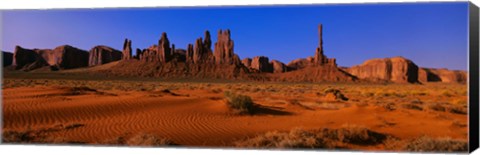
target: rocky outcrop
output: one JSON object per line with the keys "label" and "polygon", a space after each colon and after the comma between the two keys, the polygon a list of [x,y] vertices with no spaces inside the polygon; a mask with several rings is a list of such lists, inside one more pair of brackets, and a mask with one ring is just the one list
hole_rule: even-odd
{"label": "rocky outcrop", "polygon": [[374,59],[365,61],[363,64],[359,65],[346,69],[347,72],[359,78],[364,79],[371,81],[377,81],[381,80],[394,82],[397,83],[415,83],[419,82],[418,79],[418,70],[419,70],[418,66],[411,61],[402,57],[392,57],[394,58]]}
{"label": "rocky outcrop", "polygon": [[89,57],[88,66],[93,66],[100,65],[108,63],[115,61],[121,60],[122,58],[122,52],[120,51],[107,46],[96,46],[90,50],[89,53]]}
{"label": "rocky outcrop", "polygon": [[125,39],[123,46],[122,56],[122,60],[128,60],[132,58],[132,53],[131,40],[127,39]]}
{"label": "rocky outcrop", "polygon": [[57,47],[51,51],[54,53],[50,53],[49,54],[48,49],[45,54],[48,54],[48,57],[43,56],[43,58],[47,61],[48,65],[58,67],[58,69],[70,69],[83,67],[87,67],[88,65],[89,58],[89,54],[88,52],[69,45],[65,45]]}
{"label": "rocky outcrop", "polygon": [[443,69],[424,68],[420,68],[418,74],[418,80],[423,83],[430,82],[435,82],[454,83],[466,83],[467,81],[467,72],[465,71],[454,70],[450,70],[442,68]]}
{"label": "rocky outcrop", "polygon": [[272,67],[269,62],[269,58],[264,56],[257,56],[252,59],[252,60],[250,68],[256,69],[257,70],[261,72],[272,72]]}
{"label": "rocky outcrop", "polygon": [[273,60],[270,62],[270,66],[272,66],[272,69],[273,73],[282,73],[288,71],[287,66],[283,63],[277,60]]}
{"label": "rocky outcrop", "polygon": [[13,66],[15,66],[15,69],[20,69],[26,71],[32,70],[46,66],[50,66],[52,70],[65,69],[70,69],[75,68],[84,67],[88,66],[89,57],[89,53],[85,51],[68,45],[60,46],[52,50],[50,49],[35,49],[31,50],[29,49],[25,49],[19,46],[16,46],[14,55]]}
{"label": "rocky outcrop", "polygon": [[136,58],[143,61],[152,62],[166,63],[170,61],[174,58],[175,45],[170,46],[170,42],[165,32],[163,32],[160,39],[159,40],[157,45],[153,45],[145,49],[141,50],[137,50]]}
{"label": "rocky outcrop", "polygon": [[245,67],[250,68],[251,68],[252,59],[250,58],[246,58],[242,60],[242,63]]}
{"label": "rocky outcrop", "polygon": [[304,58],[296,59],[287,64],[287,66],[289,69],[290,70],[296,70],[305,68],[309,66],[312,66],[314,62],[314,58],[312,57],[306,57],[308,58]]}
{"label": "rocky outcrop", "polygon": [[31,70],[42,67],[47,65],[47,64],[43,58],[35,51],[30,49],[26,49],[19,46],[16,46],[14,52],[12,66],[14,66],[15,69],[20,70],[27,70],[25,71]]}
{"label": "rocky outcrop", "polygon": [[217,42],[215,44],[214,55],[216,64],[234,64],[238,65],[242,63],[241,62],[239,58],[235,53],[234,55],[234,44],[233,40],[231,40],[230,30],[228,29],[224,31],[220,30],[219,30],[217,38]]}
{"label": "rocky outcrop", "polygon": [[2,53],[3,67],[4,67],[12,65],[13,58],[13,54],[9,52],[2,51]]}
{"label": "rocky outcrop", "polygon": [[[202,40],[201,36],[200,38],[196,39],[195,43],[193,46],[193,52],[192,56],[193,63],[199,64],[202,63],[214,63],[213,61],[214,59],[212,54],[211,49],[207,48],[210,46],[208,44],[210,41],[206,39],[202,41]],[[209,34],[207,30],[206,34]]]}

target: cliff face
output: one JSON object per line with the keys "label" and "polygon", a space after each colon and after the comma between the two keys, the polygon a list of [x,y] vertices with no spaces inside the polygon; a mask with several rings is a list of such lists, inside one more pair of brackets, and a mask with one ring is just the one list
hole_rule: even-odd
{"label": "cliff face", "polygon": [[377,80],[389,81],[399,83],[418,83],[418,66],[411,61],[402,57],[392,57],[394,58],[375,59],[369,60],[360,65],[354,66],[350,68],[346,69],[347,72],[359,78],[364,79],[371,81],[379,81]]}
{"label": "cliff face", "polygon": [[467,76],[468,76],[466,71],[451,70],[445,69],[440,69],[424,68],[420,68],[418,73],[419,77],[419,81],[423,83],[428,82],[435,82],[454,83],[466,83],[467,81]]}
{"label": "cliff face", "polygon": [[89,63],[88,61],[89,66],[93,66],[100,65],[115,61],[121,60],[122,58],[123,53],[122,52],[107,46],[96,46],[90,50],[89,53]]}

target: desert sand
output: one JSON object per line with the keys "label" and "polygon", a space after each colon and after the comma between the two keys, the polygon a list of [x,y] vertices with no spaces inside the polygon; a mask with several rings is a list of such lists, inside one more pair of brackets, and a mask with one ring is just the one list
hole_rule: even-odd
{"label": "desert sand", "polygon": [[[94,80],[22,79],[8,78],[3,81],[3,133],[10,132],[26,133],[30,138],[17,142],[57,144],[74,143],[102,145],[125,145],[122,140],[144,134],[167,139],[173,144],[181,146],[240,147],[238,142],[273,131],[288,132],[294,129],[310,130],[325,129],[336,129],[354,126],[364,128],[390,137],[378,143],[369,145],[343,144],[341,148],[367,150],[397,150],[401,148],[396,147],[392,149],[389,145],[405,144],[409,141],[424,136],[435,138],[449,138],[466,142],[468,135],[466,110],[467,100],[466,84],[427,83],[422,85],[382,84],[342,84],[324,83],[320,84],[241,82],[184,82],[108,80]],[[257,106],[254,114],[236,114],[228,108],[224,94],[225,90],[249,96]],[[327,88],[339,90],[348,100],[343,100],[326,93]]]}

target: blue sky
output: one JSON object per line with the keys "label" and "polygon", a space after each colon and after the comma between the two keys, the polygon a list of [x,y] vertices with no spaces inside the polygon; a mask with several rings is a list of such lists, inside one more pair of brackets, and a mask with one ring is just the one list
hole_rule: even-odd
{"label": "blue sky", "polygon": [[131,38],[133,48],[144,48],[157,43],[162,32],[167,32],[170,42],[175,44],[177,48],[186,48],[188,43],[194,43],[195,39],[203,36],[204,30],[209,30],[212,34],[212,40],[216,42],[217,30],[222,29],[230,29],[235,43],[235,52],[242,58],[262,55],[287,63],[295,59],[314,55],[315,49],[318,45],[318,36],[317,27],[321,22],[324,26],[324,46],[325,54],[329,57],[337,58],[337,63],[341,66],[350,66],[359,64],[368,59],[398,56],[402,56],[412,60],[418,65],[424,67],[445,68],[467,70],[468,22],[468,2],[451,2],[449,3],[423,3],[367,4],[274,6],[214,7],[139,8],[133,9],[83,9],[67,10],[63,9],[49,10],[12,10],[2,11],[2,29],[1,40],[3,45],[2,50],[13,52],[15,45],[20,45],[27,48],[53,48],[57,46],[67,44],[87,50],[97,45],[106,45],[121,50],[124,38]]}

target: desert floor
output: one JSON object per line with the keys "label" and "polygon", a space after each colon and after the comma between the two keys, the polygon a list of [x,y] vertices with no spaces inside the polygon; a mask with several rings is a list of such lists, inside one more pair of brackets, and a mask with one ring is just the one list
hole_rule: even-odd
{"label": "desert floor", "polygon": [[[14,143],[69,144],[118,145],[130,145],[137,146],[161,144],[201,147],[256,147],[315,148],[315,145],[300,145],[291,131],[304,131],[309,134],[322,129],[345,129],[342,137],[335,137],[336,142],[330,145],[321,145],[327,148],[362,150],[405,150],[421,138],[439,139],[457,142],[465,142],[468,136],[467,121],[467,86],[459,84],[429,83],[425,84],[337,84],[327,83],[319,84],[297,83],[218,82],[164,81],[150,81],[94,79],[48,79],[36,78],[30,79],[7,77],[3,80],[3,141]],[[241,115],[231,111],[226,103],[224,91],[229,91],[249,96],[257,106],[254,113]],[[268,139],[283,133],[290,134],[290,138],[276,139],[284,143],[271,145]],[[325,92],[329,89],[339,90],[348,100],[342,100]],[[311,144],[319,141],[309,142],[307,138],[300,136],[301,141]],[[358,130],[360,135],[351,135]],[[381,134],[380,138],[371,133]]]}

